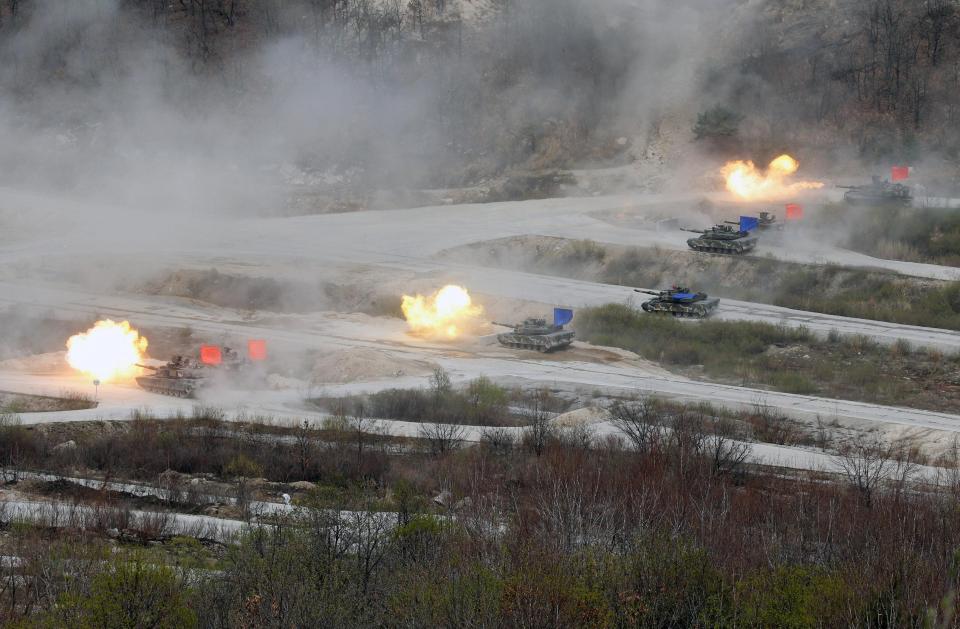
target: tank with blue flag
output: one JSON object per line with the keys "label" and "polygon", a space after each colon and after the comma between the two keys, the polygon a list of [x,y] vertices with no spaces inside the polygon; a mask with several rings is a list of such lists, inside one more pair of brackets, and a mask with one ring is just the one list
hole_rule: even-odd
{"label": "tank with blue flag", "polygon": [[701,234],[696,238],[687,239],[688,246],[695,251],[740,255],[752,251],[756,246],[758,239],[749,232],[734,228],[726,224],[719,224],[709,229],[701,230],[683,228],[683,230]]}
{"label": "tank with blue flag", "polygon": [[573,319],[574,314],[572,309],[564,308],[554,308],[552,324],[545,318],[536,317],[526,318],[523,322],[516,324],[493,322],[494,325],[512,328],[511,332],[502,333],[497,335],[497,339],[500,344],[511,348],[532,350],[546,352],[569,347],[573,341],[575,336],[574,332],[565,328]]}
{"label": "tank with blue flag", "polygon": [[635,292],[651,295],[655,298],[646,301],[641,304],[641,308],[646,312],[671,315],[675,317],[698,318],[705,318],[714,312],[719,305],[719,299],[710,297],[705,293],[692,291],[688,288],[675,285],[668,289],[654,291],[642,289],[634,289]]}

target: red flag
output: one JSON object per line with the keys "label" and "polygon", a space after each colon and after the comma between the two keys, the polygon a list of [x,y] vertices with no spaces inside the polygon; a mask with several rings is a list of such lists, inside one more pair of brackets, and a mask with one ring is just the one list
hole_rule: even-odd
{"label": "red flag", "polygon": [[909,178],[910,171],[910,167],[906,166],[893,166],[891,169],[891,181],[898,181],[905,180]]}
{"label": "red flag", "polygon": [[801,205],[797,204],[786,204],[786,220],[799,220],[803,218],[803,209]]}
{"label": "red flag", "polygon": [[265,340],[256,339],[248,340],[248,355],[251,361],[264,361],[267,357],[267,346]]}
{"label": "red flag", "polygon": [[219,365],[222,361],[221,349],[217,346],[203,345],[200,350],[200,358],[202,363],[209,365]]}

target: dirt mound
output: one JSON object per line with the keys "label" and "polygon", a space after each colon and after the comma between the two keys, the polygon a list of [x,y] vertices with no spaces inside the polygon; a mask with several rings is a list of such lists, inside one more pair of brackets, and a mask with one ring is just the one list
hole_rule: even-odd
{"label": "dirt mound", "polygon": [[9,371],[15,371],[38,374],[51,374],[67,372],[69,369],[66,362],[66,351],[59,351],[39,354],[9,359],[0,361],[0,370]]}
{"label": "dirt mound", "polygon": [[371,349],[351,349],[334,352],[321,357],[314,363],[311,374],[313,382],[336,384],[393,377],[430,374],[435,366],[428,362],[424,361],[399,359],[385,352]]}
{"label": "dirt mound", "polygon": [[608,414],[604,409],[596,407],[587,407],[561,414],[553,419],[553,423],[559,427],[572,427],[590,425],[604,421],[608,418]]}
{"label": "dirt mound", "polygon": [[322,311],[359,312],[376,315],[399,316],[400,297],[384,291],[374,282],[359,280],[353,275],[345,276],[343,281],[327,281],[319,280],[314,283],[219,272],[215,269],[180,269],[157,277],[148,282],[129,287],[138,292],[154,295],[170,296],[190,299],[227,308],[285,313],[305,313]]}

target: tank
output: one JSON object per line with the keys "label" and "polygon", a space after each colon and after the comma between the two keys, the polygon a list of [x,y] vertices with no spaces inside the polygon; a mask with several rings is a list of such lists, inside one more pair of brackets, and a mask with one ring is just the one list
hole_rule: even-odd
{"label": "tank", "polygon": [[703,231],[690,229],[683,230],[701,234],[698,238],[688,238],[687,243],[690,248],[696,251],[727,254],[741,255],[751,251],[756,247],[757,238],[744,231],[736,229],[729,225],[721,224]]}
{"label": "tank", "polygon": [[218,382],[228,380],[235,383],[250,377],[250,363],[229,347],[223,347],[221,354],[221,361],[217,366],[205,364],[190,357],[176,355],[164,365],[159,367],[139,364],[139,367],[154,372],[149,375],[137,377],[136,382],[141,388],[156,393],[178,397],[189,398],[195,397],[200,389],[214,378],[218,378]]}
{"label": "tank", "polygon": [[185,356],[174,356],[166,365],[160,366],[137,365],[142,368],[154,372],[149,375],[137,377],[136,382],[141,388],[156,393],[178,397],[190,398],[195,397],[197,391],[209,377],[211,369],[199,362]]}
{"label": "tank", "polygon": [[719,304],[719,298],[710,298],[707,294],[694,292],[682,287],[675,286],[669,289],[656,291],[637,289],[633,289],[637,292],[654,296],[655,297],[642,303],[641,307],[644,311],[654,313],[669,314],[675,317],[704,318],[708,316],[716,310]]}
{"label": "tank", "polygon": [[837,186],[846,189],[843,200],[850,205],[864,205],[879,204],[910,205],[912,201],[912,191],[908,186],[898,183],[892,183],[874,175],[870,184],[859,186]]}
{"label": "tank", "polygon": [[534,350],[545,352],[568,347],[574,341],[575,333],[571,330],[567,330],[564,326],[572,320],[572,311],[558,308],[554,310],[554,323],[550,323],[544,318],[528,318],[518,324],[511,324],[494,322],[495,325],[513,328],[512,332],[498,334],[497,339],[502,345],[514,348]]}

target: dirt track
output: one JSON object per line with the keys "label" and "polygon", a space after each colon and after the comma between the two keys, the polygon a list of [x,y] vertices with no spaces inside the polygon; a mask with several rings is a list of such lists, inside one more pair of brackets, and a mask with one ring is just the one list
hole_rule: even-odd
{"label": "dirt track", "polygon": [[[189,229],[172,236],[170,226],[160,226],[150,246],[125,231],[73,224],[74,231],[30,238],[0,249],[6,281],[0,282],[0,303],[64,317],[110,316],[129,319],[137,326],[189,327],[198,334],[266,337],[274,346],[299,351],[309,348],[324,352],[368,348],[401,361],[416,361],[443,366],[461,380],[483,374],[502,380],[583,390],[603,388],[624,392],[655,393],[686,400],[708,400],[740,408],[762,403],[801,419],[832,418],[863,426],[873,422],[946,431],[960,431],[960,416],[776,393],[690,381],[635,360],[609,361],[587,352],[574,361],[510,352],[488,342],[452,347],[411,339],[398,320],[313,314],[277,320],[177,299],[124,294],[90,281],[85,289],[47,278],[68,277],[86,262],[99,269],[105,257],[120,270],[127,263],[139,273],[157,273],[183,267],[244,268],[260,277],[297,278],[334,274],[339,267],[363,265],[390,290],[401,290],[411,276],[418,286],[436,286],[449,280],[465,284],[470,290],[505,300],[581,306],[624,301],[634,293],[622,287],[436,261],[433,256],[442,250],[475,242],[526,234],[592,239],[601,242],[684,247],[685,234],[632,229],[597,218],[597,211],[661,212],[665,203],[690,208],[701,195],[648,195],[451,206],[277,219],[214,220],[193,217]],[[954,332],[799,312],[775,307],[724,300],[721,318],[762,320],[865,335],[883,340],[906,339],[915,344],[960,349],[960,335]],[[931,277],[960,277],[960,269],[875,260],[859,255],[812,245],[810,249],[792,249],[777,255],[814,263],[826,260],[891,269]],[[33,414],[28,421],[60,421],[71,418],[128,417],[131,409],[152,404],[174,409],[181,404],[136,390],[118,390],[117,396],[104,392],[104,405],[93,411]],[[289,390],[269,393],[232,392],[216,402],[239,412],[262,412],[284,417],[303,416],[296,403],[302,392]],[[37,392],[59,386],[43,377],[12,373],[0,375],[0,389]],[[422,376],[401,374],[373,382],[323,385],[332,391],[423,383]],[[123,212],[123,226],[142,218],[148,231],[157,217]]]}

